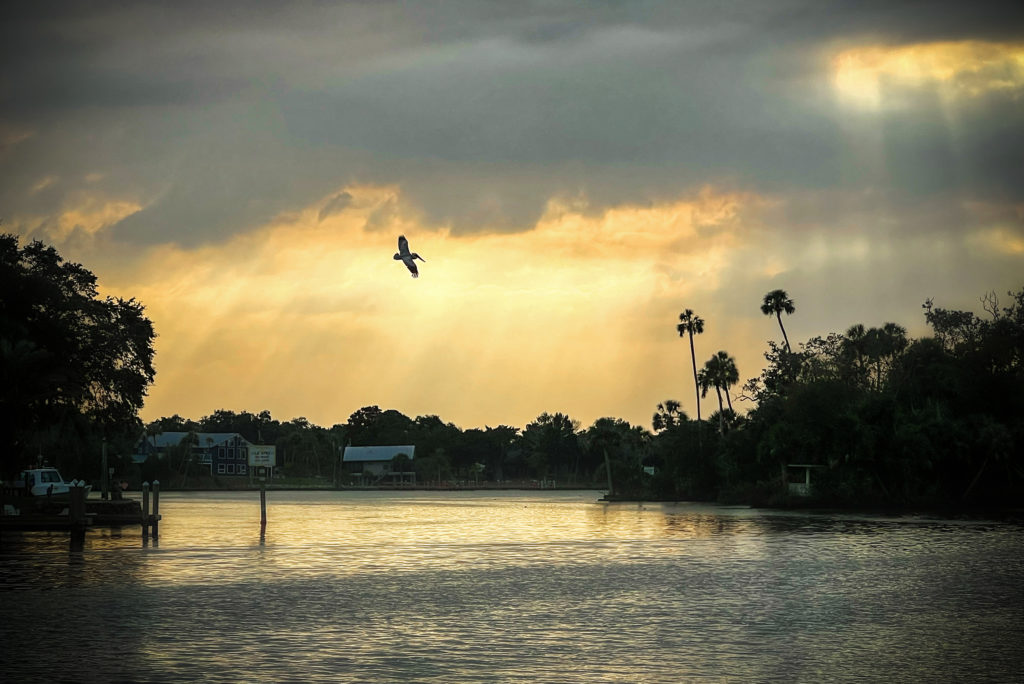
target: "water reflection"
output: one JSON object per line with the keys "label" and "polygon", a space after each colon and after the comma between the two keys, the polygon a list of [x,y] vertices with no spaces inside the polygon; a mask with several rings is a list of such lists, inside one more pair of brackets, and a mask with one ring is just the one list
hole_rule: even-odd
{"label": "water reflection", "polygon": [[1024,644],[1021,526],[1003,523],[772,512],[701,505],[596,503],[596,492],[492,493],[268,493],[268,525],[261,535],[258,492],[163,495],[160,545],[145,542],[138,528],[89,532],[82,553],[69,554],[66,535],[42,533],[5,538],[0,546],[0,665],[18,681],[47,681],[49,676],[24,655],[36,644],[41,625],[49,642],[66,645],[54,657],[58,666],[83,668],[100,680],[311,681],[678,681],[696,677],[743,681],[895,681],[1019,679],[1024,657],[1008,644]]}

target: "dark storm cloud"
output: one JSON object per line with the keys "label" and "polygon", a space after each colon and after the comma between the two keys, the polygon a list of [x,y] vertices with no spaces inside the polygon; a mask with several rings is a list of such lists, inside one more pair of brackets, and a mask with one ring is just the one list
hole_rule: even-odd
{"label": "dark storm cloud", "polygon": [[[451,224],[456,231],[528,229],[552,196],[588,196],[593,210],[618,203],[658,201],[708,182],[783,194],[793,188],[856,189],[881,182],[923,197],[968,191],[1019,199],[1022,149],[1019,94],[992,94],[957,109],[962,131],[955,140],[925,93],[908,111],[879,114],[877,124],[886,146],[885,177],[867,167],[854,174],[844,157],[862,141],[842,138],[842,115],[829,104],[823,63],[828,45],[965,39],[1020,40],[1024,9],[1010,5],[785,2],[763,3],[439,3],[291,3],[18,4],[5,19],[0,50],[5,65],[0,90],[3,123],[33,134],[0,153],[0,167],[9,181],[0,192],[0,202],[13,211],[50,212],[77,190],[136,198],[147,207],[118,225],[117,235],[138,242],[214,240],[331,195],[351,181],[397,184],[429,221]],[[27,191],[48,175],[60,178],[45,193]]]}

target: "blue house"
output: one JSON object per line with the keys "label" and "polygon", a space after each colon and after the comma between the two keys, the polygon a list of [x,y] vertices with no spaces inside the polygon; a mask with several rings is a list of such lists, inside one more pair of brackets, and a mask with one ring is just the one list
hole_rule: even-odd
{"label": "blue house", "polygon": [[178,447],[193,434],[192,453],[198,463],[209,467],[211,475],[248,475],[248,450],[254,445],[238,433],[214,433],[164,432],[154,435],[147,435],[140,442],[132,458],[135,463],[142,463],[153,453],[162,459],[171,449]]}

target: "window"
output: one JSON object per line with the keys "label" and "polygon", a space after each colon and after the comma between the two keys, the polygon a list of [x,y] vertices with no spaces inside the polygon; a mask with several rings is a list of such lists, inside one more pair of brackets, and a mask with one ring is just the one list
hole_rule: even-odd
{"label": "window", "polygon": [[224,459],[225,457],[225,448],[222,446],[218,448],[218,455],[220,459]]}
{"label": "window", "polygon": [[247,466],[244,464],[239,464],[238,469],[238,473],[243,475],[246,474],[247,470]]}
{"label": "window", "polygon": [[230,461],[235,459],[235,448],[233,447],[229,447],[227,451],[228,452],[227,457]]}
{"label": "window", "polygon": [[226,469],[227,467],[227,474],[234,474],[235,470],[235,465],[233,464],[227,464]]}
{"label": "window", "polygon": [[225,472],[225,464],[221,463],[219,463],[217,467],[217,470],[218,474],[224,474]]}

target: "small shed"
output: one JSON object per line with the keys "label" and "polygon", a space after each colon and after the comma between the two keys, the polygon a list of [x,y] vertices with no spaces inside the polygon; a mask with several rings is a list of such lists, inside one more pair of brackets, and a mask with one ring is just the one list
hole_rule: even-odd
{"label": "small shed", "polygon": [[342,462],[361,484],[372,483],[378,483],[382,480],[387,479],[393,482],[405,482],[407,478],[414,483],[415,479],[415,472],[408,470],[395,469],[395,458],[403,454],[410,462],[414,459],[415,451],[415,445],[392,445],[388,446],[349,446],[345,447],[342,458]]}

